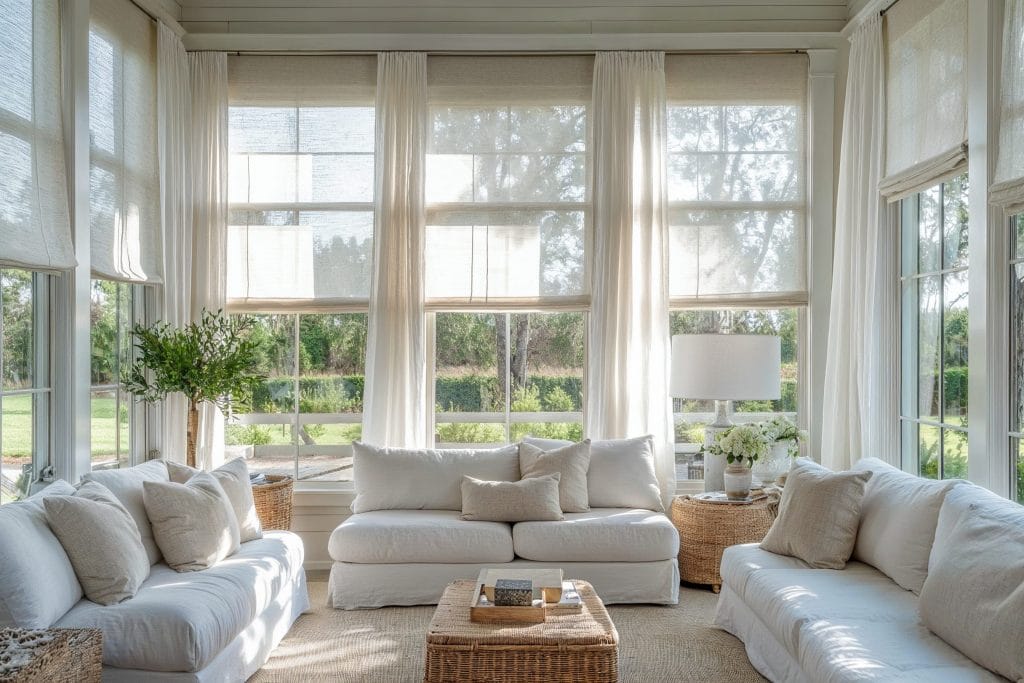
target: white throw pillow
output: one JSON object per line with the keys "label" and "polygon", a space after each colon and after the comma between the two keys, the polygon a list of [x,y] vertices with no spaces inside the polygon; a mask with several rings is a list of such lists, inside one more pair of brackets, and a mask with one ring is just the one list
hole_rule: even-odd
{"label": "white throw pillow", "polygon": [[901,471],[876,458],[864,458],[854,465],[853,471],[870,471],[872,476],[866,487],[861,506],[861,514],[853,559],[872,565],[887,575],[901,587],[919,594],[928,573],[928,563],[940,509],[947,492],[959,482],[929,480]]}
{"label": "white throw pillow", "polygon": [[147,551],[151,565],[159,561],[161,557],[146,510],[143,500],[143,482],[169,482],[167,469],[163,461],[152,460],[130,468],[93,471],[85,474],[82,479],[85,482],[94,481],[104,486],[120,501],[132,516],[139,530],[142,542]]}
{"label": "white throw pillow", "polygon": [[[590,449],[590,462],[587,476],[589,505],[593,508],[627,508],[646,509],[657,512],[665,512],[654,462],[654,441],[651,435],[636,438],[592,441]],[[570,441],[525,437],[523,442],[548,450],[572,444]]]}
{"label": "white throw pillow", "polygon": [[217,478],[206,472],[199,472],[184,484],[169,482],[144,482],[145,505],[151,521],[156,541],[168,566],[180,572],[201,570],[212,566],[239,550],[239,530],[236,516],[228,498]]}
{"label": "white throw pillow", "polygon": [[69,483],[59,480],[26,500],[0,505],[0,626],[31,629],[48,628],[82,599],[83,592],[70,560],[61,544],[48,525],[43,500],[52,495],[71,495],[76,491]]}
{"label": "white throw pillow", "polygon": [[[241,543],[263,538],[262,528],[255,506],[247,465],[244,458],[237,458],[211,471],[212,475],[220,482],[233,508],[239,527]],[[165,460],[171,482],[185,483],[201,470]]]}
{"label": "white throw pillow", "polygon": [[351,506],[354,513],[388,509],[403,509],[462,510],[461,484],[463,475],[489,481],[518,481],[520,477],[518,446],[511,445],[495,449],[415,449],[383,448],[357,442],[353,446],[353,474],[356,496]]}
{"label": "white throw pillow", "polygon": [[1024,507],[971,484],[961,484],[949,491],[940,514],[939,533],[945,534],[940,544],[937,537],[918,604],[922,622],[927,628],[975,662],[1013,681],[1024,681],[1024,649],[1020,645],[1024,632]]}
{"label": "white throw pillow", "polygon": [[461,485],[463,504],[462,519],[469,521],[509,522],[538,521],[558,521],[564,519],[559,501],[559,473],[529,478],[516,482],[479,480],[469,476],[464,476]]}
{"label": "white throw pillow", "polygon": [[64,547],[86,596],[90,601],[103,605],[116,604],[133,597],[150,573],[150,564],[136,524],[131,515],[111,492],[97,482],[85,482],[73,495],[47,496],[43,501],[49,525]]}
{"label": "white throw pillow", "polygon": [[590,509],[589,502],[587,476],[590,460],[590,439],[581,442],[546,451],[528,443],[521,443],[519,447],[519,462],[522,479],[548,475],[555,473],[559,473],[559,501],[563,512],[585,512]]}
{"label": "white throw pillow", "polygon": [[825,569],[843,569],[852,554],[856,540],[862,502],[866,485],[872,476],[871,471],[849,472],[834,472],[808,459],[800,458],[795,461],[789,473],[780,503],[779,514],[760,545],[762,549],[778,554],[795,557],[808,563],[811,567]]}

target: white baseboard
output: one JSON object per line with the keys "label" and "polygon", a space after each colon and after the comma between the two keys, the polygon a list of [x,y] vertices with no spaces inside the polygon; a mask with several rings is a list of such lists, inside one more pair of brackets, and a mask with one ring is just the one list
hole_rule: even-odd
{"label": "white baseboard", "polygon": [[327,560],[308,560],[304,562],[304,569],[308,571],[319,571],[330,570],[333,564],[333,561]]}

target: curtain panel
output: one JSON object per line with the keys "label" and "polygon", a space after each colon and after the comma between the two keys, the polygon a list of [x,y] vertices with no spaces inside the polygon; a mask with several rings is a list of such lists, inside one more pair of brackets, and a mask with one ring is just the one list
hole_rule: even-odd
{"label": "curtain panel", "polygon": [[427,134],[427,62],[425,53],[381,53],[378,57],[376,108],[376,171],[375,224],[364,395],[363,440],[380,446],[423,447],[427,445],[426,363],[424,295],[424,171]]}
{"label": "curtain panel", "polygon": [[666,202],[666,103],[663,52],[599,52],[595,59],[593,85],[594,231],[594,273],[592,306],[588,334],[588,383],[585,433],[594,440],[654,434],[656,466],[666,506],[675,489],[675,474],[671,410],[668,388],[669,358],[667,263],[668,224]]}
{"label": "curtain panel", "polygon": [[1003,207],[1008,216],[1024,212],[1024,0],[1006,0],[1002,48],[999,148],[994,183],[990,189],[990,199],[992,203]]}

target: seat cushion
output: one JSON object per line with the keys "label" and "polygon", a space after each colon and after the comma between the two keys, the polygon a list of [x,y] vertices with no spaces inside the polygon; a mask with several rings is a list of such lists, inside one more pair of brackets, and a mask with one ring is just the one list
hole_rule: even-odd
{"label": "seat cushion", "polygon": [[535,561],[572,562],[636,562],[657,561],[676,558],[679,546],[678,532],[666,515],[644,509],[594,508],[587,512],[566,514],[563,521],[521,522],[513,526],[513,541],[516,556]]}
{"label": "seat cushion", "polygon": [[379,510],[353,515],[344,520],[332,533],[327,547],[333,560],[344,562],[373,564],[424,563],[502,563],[511,561],[514,555],[510,525],[502,522],[468,521],[462,520],[458,511],[434,510]]}
{"label": "seat cushion", "polygon": [[103,632],[103,662],[106,666],[154,671],[194,672],[203,668],[277,598],[298,572],[303,570],[303,545],[299,537],[289,532],[268,531],[263,538],[242,545],[238,552],[209,569],[182,575],[163,564],[157,564],[135,597],[117,605],[103,606],[82,600],[55,625],[66,628],[100,628]]}
{"label": "seat cushion", "polygon": [[729,585],[740,597],[744,597],[747,584],[751,575],[758,571],[769,569],[806,569],[810,566],[799,558],[773,553],[763,549],[756,543],[729,546],[724,550],[720,566],[720,573],[723,583]]}

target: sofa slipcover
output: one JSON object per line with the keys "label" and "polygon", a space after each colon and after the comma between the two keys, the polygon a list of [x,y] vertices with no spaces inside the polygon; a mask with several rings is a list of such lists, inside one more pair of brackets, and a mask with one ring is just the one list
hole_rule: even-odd
{"label": "sofa slipcover", "polygon": [[637,509],[595,508],[583,513],[565,513],[565,520],[550,522],[518,522],[513,527],[512,532],[515,554],[522,558],[536,561],[565,562],[644,562],[674,559],[678,552],[679,540],[677,531],[672,523],[664,514]]}

